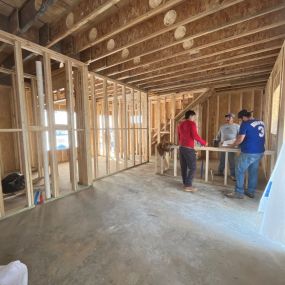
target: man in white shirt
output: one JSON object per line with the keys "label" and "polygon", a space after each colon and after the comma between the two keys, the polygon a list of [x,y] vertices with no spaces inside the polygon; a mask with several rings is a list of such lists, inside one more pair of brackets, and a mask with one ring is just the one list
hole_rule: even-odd
{"label": "man in white shirt", "polygon": [[[225,122],[226,123],[221,126],[217,135],[216,140],[220,142],[220,146],[221,145],[226,141],[235,140],[237,137],[239,132],[239,128],[240,126],[238,124],[234,123],[234,117],[235,117],[233,113],[229,113],[225,115]],[[228,155],[229,164],[230,168],[230,173],[231,179],[235,181],[235,153],[229,152]],[[224,176],[225,160],[225,152],[220,152],[220,162],[219,164],[217,176]]]}

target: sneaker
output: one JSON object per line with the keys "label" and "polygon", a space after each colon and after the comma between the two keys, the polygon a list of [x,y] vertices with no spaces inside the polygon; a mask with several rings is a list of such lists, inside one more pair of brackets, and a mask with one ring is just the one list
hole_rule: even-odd
{"label": "sneaker", "polygon": [[197,192],[198,189],[191,186],[185,186],[184,189],[185,192]]}
{"label": "sneaker", "polygon": [[231,177],[232,181],[236,181],[236,180],[235,176],[231,176],[233,175],[229,176]]}
{"label": "sneaker", "polygon": [[229,192],[231,193],[226,193],[225,196],[229,198],[238,199],[243,199],[244,197],[244,195],[236,192]]}
{"label": "sneaker", "polygon": [[245,195],[248,196],[248,197],[253,199],[255,196],[254,194],[249,192],[245,191]]}

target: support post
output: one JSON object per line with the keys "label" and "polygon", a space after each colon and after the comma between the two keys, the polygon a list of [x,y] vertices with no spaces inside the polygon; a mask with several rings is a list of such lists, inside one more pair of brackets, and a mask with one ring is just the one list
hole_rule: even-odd
{"label": "support post", "polygon": [[71,63],[68,59],[65,63],[66,83],[66,99],[67,105],[68,123],[70,130],[68,131],[69,139],[69,152],[70,174],[70,179],[73,191],[76,191],[78,187],[77,184],[78,179],[77,176],[77,153],[75,141],[75,128],[74,107],[75,103],[74,102],[73,85],[72,70],[72,65]]}
{"label": "support post", "polygon": [[51,70],[50,57],[45,51],[43,58],[44,65],[45,89],[46,100],[48,116],[48,127],[49,147],[50,157],[51,179],[53,196],[58,198],[59,194],[59,187],[58,176],[59,178],[58,169],[57,153],[56,146],[56,136],[55,125],[54,110],[54,106],[52,88],[52,81]]}
{"label": "support post", "polygon": [[208,174],[209,170],[208,172],[209,168],[209,150],[206,149],[206,158],[205,173],[205,182],[208,182]]}
{"label": "support post", "polygon": [[153,128],[152,121],[153,116],[152,109],[152,103],[151,98],[150,100],[148,96],[148,99],[148,130],[148,161],[150,160],[152,153],[152,126]]}
{"label": "support post", "polygon": [[134,93],[134,89],[131,89],[132,107],[131,117],[131,121],[132,129],[131,127],[132,133],[132,137],[131,141],[133,160],[133,165],[135,165],[135,124],[134,120],[135,114],[135,104]]}
{"label": "support post", "polygon": [[21,131],[22,138],[21,136],[22,142],[21,147],[23,158],[23,169],[25,178],[26,188],[26,194],[28,207],[32,207],[34,203],[32,179],[31,171],[30,150],[28,127],[27,112],[25,96],[24,75],[23,71],[22,50],[20,42],[15,42],[14,51],[15,61],[16,77],[17,87],[17,91],[19,102],[21,123],[22,133]]}
{"label": "support post", "polygon": [[[36,66],[37,82],[39,106],[40,120],[39,124],[42,129],[41,134],[41,146],[43,161],[44,178],[45,188],[46,198],[49,199],[51,198],[50,180],[49,173],[49,162],[47,145],[46,138],[46,132],[44,131],[45,125],[44,103],[45,98],[44,94],[43,85],[42,65],[42,61],[36,61]],[[40,155],[41,156],[39,152],[38,155]],[[39,168],[38,171],[40,172]]]}
{"label": "support post", "polygon": [[175,146],[174,151],[174,177],[178,176],[177,175],[177,149]]}
{"label": "support post", "polygon": [[[33,77],[31,80],[31,86],[32,100],[34,116],[34,121],[36,126],[39,126],[44,127],[44,125],[42,126],[40,120],[39,108],[37,102],[38,93],[37,90],[37,82]],[[38,177],[42,177],[44,176],[43,169],[43,164],[42,145],[41,143],[42,139],[41,140],[42,133],[40,132],[36,132],[35,135],[36,140],[37,156],[37,163],[38,173]],[[42,89],[43,87],[43,81],[42,84]]]}
{"label": "support post", "polygon": [[98,172],[98,138],[97,134],[98,130],[97,123],[97,110],[96,93],[95,80],[95,76],[93,75],[92,74],[90,80],[91,88],[92,108],[93,110],[92,115],[93,135],[93,145],[94,159],[93,163],[94,167],[94,180],[97,176]]}
{"label": "support post", "polygon": [[107,84],[107,80],[105,79],[103,79],[103,86],[104,104],[104,109],[105,127],[105,136],[106,154],[106,173],[107,175],[110,173],[110,169],[109,152],[110,143],[109,140],[109,107],[108,103]]}
{"label": "support post", "polygon": [[224,185],[227,185],[228,168],[228,152],[225,152],[225,161],[224,176]]}
{"label": "support post", "polygon": [[139,117],[138,115],[139,121],[139,133],[140,131],[139,140],[139,163],[142,164],[143,147],[143,143],[144,141],[143,137],[142,122],[143,118],[142,111],[142,98],[141,91],[139,91]]}
{"label": "support post", "polygon": [[157,97],[157,112],[156,116],[157,130],[157,143],[160,143],[161,139],[160,135],[161,131],[161,112],[160,99],[158,95]]}
{"label": "support post", "polygon": [[122,86],[123,101],[124,109],[123,111],[124,115],[124,125],[123,142],[124,160],[124,168],[126,169],[128,166],[128,114],[126,94],[126,90],[125,86]]}
{"label": "support post", "polygon": [[114,114],[113,112],[114,124],[115,142],[115,153],[116,167],[116,171],[119,171],[119,137],[118,122],[119,118],[118,117],[118,104],[117,87],[117,83],[114,83],[114,93],[113,102],[113,106]]}
{"label": "support post", "polygon": [[81,167],[85,170],[81,172],[81,177],[79,177],[79,181],[84,185],[92,185],[92,171],[91,152],[91,148],[90,141],[91,143],[90,134],[90,114],[89,109],[88,74],[88,69],[87,65],[81,66],[81,99],[82,109],[79,111],[82,112],[82,126],[84,130],[83,141],[82,163]]}

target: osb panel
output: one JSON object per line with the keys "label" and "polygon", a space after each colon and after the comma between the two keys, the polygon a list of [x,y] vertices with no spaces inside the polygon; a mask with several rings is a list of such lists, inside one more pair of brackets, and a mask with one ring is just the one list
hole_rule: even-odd
{"label": "osb panel", "polygon": [[217,108],[217,96],[213,96],[209,98],[209,121],[208,119],[209,125],[209,134],[208,138],[209,142],[208,141],[209,145],[210,145],[215,137],[217,132],[216,127],[216,120]]}
{"label": "osb panel", "polygon": [[220,95],[219,96],[219,115],[218,113],[219,119],[219,126],[223,124],[224,124],[225,119],[224,115],[228,113],[228,109],[229,95],[231,93],[224,93]]}
{"label": "osb panel", "polygon": [[239,121],[237,119],[237,115],[241,108],[240,107],[241,94],[238,90],[237,92],[232,92],[231,96],[231,100],[230,111],[231,113],[235,114],[236,118],[235,116],[235,122]]}
{"label": "osb panel", "polygon": [[254,93],[254,114],[255,118],[263,119],[262,114],[262,107],[263,91],[261,90],[255,90]]}
{"label": "osb panel", "polygon": [[253,110],[252,100],[253,92],[251,91],[244,91],[242,95],[243,95],[242,108],[242,109],[246,109],[250,111]]}

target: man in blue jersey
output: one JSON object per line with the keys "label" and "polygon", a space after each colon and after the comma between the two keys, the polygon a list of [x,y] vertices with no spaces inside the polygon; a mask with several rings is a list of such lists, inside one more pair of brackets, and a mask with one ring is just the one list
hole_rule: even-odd
{"label": "man in blue jersey", "polygon": [[[259,163],[263,155],[265,150],[264,146],[265,142],[265,131],[264,122],[253,118],[252,116],[252,112],[248,112],[245,108],[238,113],[238,118],[242,120],[242,121],[237,139],[231,147],[234,147],[240,145],[241,153],[236,162],[236,167],[235,171],[236,175],[236,184],[235,191],[230,193],[226,194],[227,197],[232,198],[242,199],[244,196],[244,194],[253,199],[255,194],[258,178]],[[246,170],[248,173],[248,190],[244,192],[244,179]]]}

